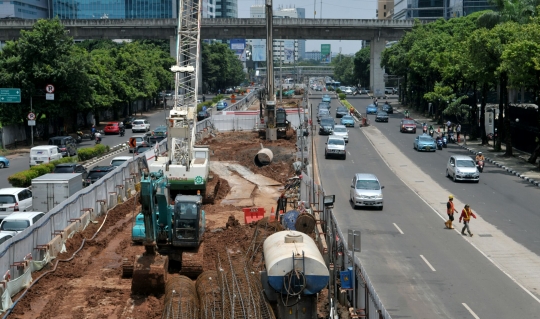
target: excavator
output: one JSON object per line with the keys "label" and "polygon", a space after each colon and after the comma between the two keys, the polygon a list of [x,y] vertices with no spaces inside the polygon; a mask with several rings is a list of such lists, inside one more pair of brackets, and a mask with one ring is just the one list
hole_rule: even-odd
{"label": "excavator", "polygon": [[148,164],[148,169],[142,169],[140,196],[141,212],[135,220],[140,223],[135,225],[132,231],[132,239],[143,243],[145,250],[143,254],[136,257],[134,263],[130,260],[123,260],[123,277],[132,277],[132,293],[144,295],[164,293],[169,269],[180,267],[180,274],[195,278],[203,271],[203,251],[202,238],[205,226],[205,219],[202,203],[206,195],[206,186],[209,175],[209,147],[195,145],[196,117],[200,52],[200,31],[201,13],[199,0],[180,0],[179,7],[176,48],[176,65],[171,66],[171,71],[175,73],[175,86],[174,105],[166,119],[168,156],[157,157]]}
{"label": "excavator", "polygon": [[144,171],[142,175],[139,201],[141,205],[141,212],[137,217],[137,221],[132,231],[132,239],[136,241],[142,239],[145,251],[142,255],[136,256],[134,264],[126,259],[123,264],[123,277],[132,277],[132,293],[139,295],[160,294],[164,291],[170,264],[180,265],[180,274],[195,278],[203,271],[203,251],[202,239],[205,228],[205,214],[202,208],[202,197],[198,195],[177,195],[171,203],[168,180],[162,171],[154,172]]}

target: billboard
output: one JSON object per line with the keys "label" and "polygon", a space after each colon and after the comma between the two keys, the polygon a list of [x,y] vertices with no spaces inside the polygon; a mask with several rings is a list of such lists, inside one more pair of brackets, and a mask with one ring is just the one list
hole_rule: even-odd
{"label": "billboard", "polygon": [[252,57],[253,61],[266,61],[266,40],[262,39],[253,39],[252,42]]}
{"label": "billboard", "polygon": [[283,50],[284,58],[283,62],[286,63],[294,63],[295,61],[295,41],[293,40],[284,40],[283,43]]}
{"label": "billboard", "polygon": [[330,63],[331,59],[331,45],[329,44],[321,44],[321,62],[324,63]]}
{"label": "billboard", "polygon": [[234,51],[235,55],[239,58],[240,61],[245,62],[246,60],[246,56],[245,52],[246,44],[245,39],[231,39],[230,42],[230,49]]}

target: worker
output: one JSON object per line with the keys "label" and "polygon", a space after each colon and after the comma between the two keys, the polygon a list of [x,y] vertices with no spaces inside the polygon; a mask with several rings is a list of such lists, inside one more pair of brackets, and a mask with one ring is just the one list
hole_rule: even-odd
{"label": "worker", "polygon": [[449,218],[445,223],[446,227],[449,229],[454,229],[452,225],[452,223],[454,220],[454,212],[457,213],[459,212],[455,209],[453,201],[453,195],[449,195],[449,199],[447,203],[447,213]]}
{"label": "worker", "polygon": [[459,219],[460,224],[461,222],[462,218],[464,222],[464,226],[462,229],[461,234],[466,236],[465,231],[466,230],[467,230],[471,238],[473,235],[470,230],[469,226],[470,218],[471,216],[475,218],[476,220],[476,216],[472,211],[469,205],[467,204],[466,204],[463,210]]}

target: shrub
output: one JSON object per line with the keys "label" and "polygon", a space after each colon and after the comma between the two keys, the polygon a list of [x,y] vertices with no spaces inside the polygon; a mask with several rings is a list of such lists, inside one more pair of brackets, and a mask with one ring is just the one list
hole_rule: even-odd
{"label": "shrub", "polygon": [[51,173],[54,169],[54,165],[49,163],[45,164],[42,164],[34,166],[33,166],[29,169],[35,171],[38,173],[38,176],[45,175],[43,174]]}
{"label": "shrub", "polygon": [[82,148],[78,150],[78,156],[81,162],[104,154],[110,150],[110,147],[105,145],[99,144],[95,146],[94,147]]}
{"label": "shrub", "polygon": [[197,112],[198,112],[202,111],[203,106],[206,106],[207,108],[207,109],[213,106],[213,101],[204,101],[206,102],[199,103],[197,106]]}
{"label": "shrub", "polygon": [[340,90],[342,89],[336,88],[335,92],[339,94],[343,92]]}
{"label": "shrub", "polygon": [[212,103],[215,104],[224,98],[224,95],[220,94],[218,94],[218,95],[212,98]]}
{"label": "shrub", "polygon": [[345,105],[343,106],[345,106],[350,110],[351,108],[355,108],[346,100],[342,100],[341,103]]}
{"label": "shrub", "polygon": [[34,170],[31,169],[23,171],[14,174],[8,177],[8,180],[10,184],[14,187],[27,187],[31,186],[31,181],[35,178],[40,176],[38,170]]}
{"label": "shrub", "polygon": [[342,93],[338,93],[340,94],[338,96],[340,100],[345,100],[346,98],[346,94]]}

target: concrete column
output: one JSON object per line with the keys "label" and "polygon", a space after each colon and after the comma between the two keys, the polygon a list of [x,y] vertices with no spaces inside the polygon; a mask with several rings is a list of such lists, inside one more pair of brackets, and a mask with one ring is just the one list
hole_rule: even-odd
{"label": "concrete column", "polygon": [[176,36],[170,36],[170,54],[175,60],[176,58]]}
{"label": "concrete column", "polygon": [[382,38],[375,37],[371,39],[370,46],[370,87],[375,97],[384,96],[384,90],[385,86],[384,79],[384,69],[380,67],[381,59],[381,52],[385,49],[386,43],[386,39]]}

